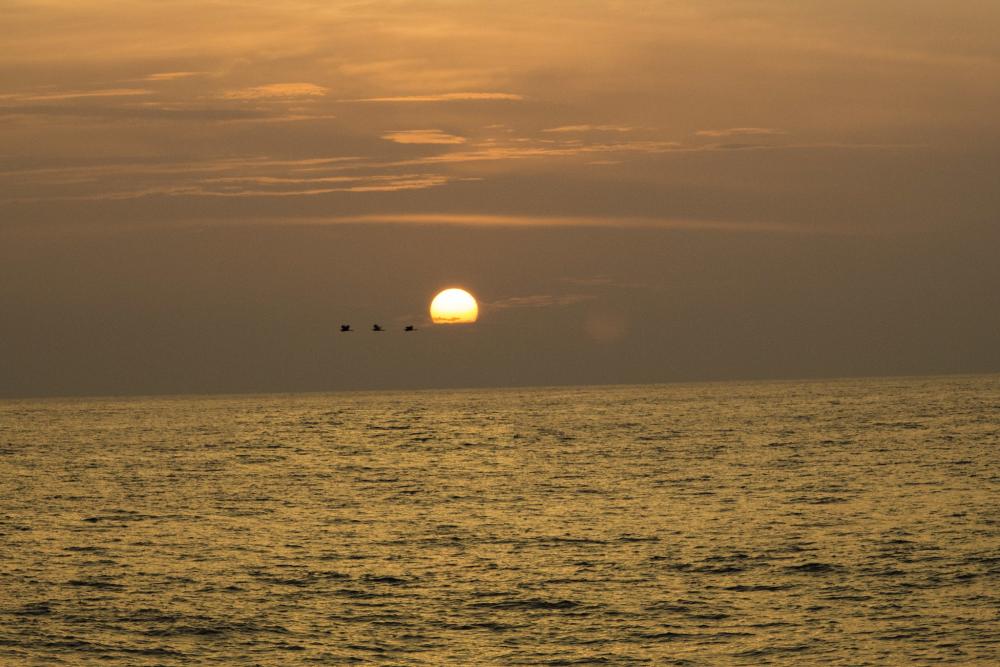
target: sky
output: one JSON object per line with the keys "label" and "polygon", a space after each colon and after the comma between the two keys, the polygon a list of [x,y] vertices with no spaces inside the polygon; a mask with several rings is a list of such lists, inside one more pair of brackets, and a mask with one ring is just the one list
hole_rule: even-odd
{"label": "sky", "polygon": [[[493,3],[451,0],[172,0],[0,0],[0,397],[394,389],[1000,372],[1000,4],[993,0],[542,0]],[[462,286],[479,298],[481,316],[475,326],[432,325],[427,307],[438,289]],[[365,331],[376,321],[388,329],[380,335]],[[341,322],[360,330],[340,335]]]}

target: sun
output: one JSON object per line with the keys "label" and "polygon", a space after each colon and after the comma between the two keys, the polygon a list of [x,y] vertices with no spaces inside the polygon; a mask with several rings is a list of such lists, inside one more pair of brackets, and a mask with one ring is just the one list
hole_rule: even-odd
{"label": "sun", "polygon": [[478,317],[478,305],[476,299],[467,291],[457,288],[448,288],[438,293],[431,302],[430,312],[433,323],[438,324],[451,324],[474,323]]}

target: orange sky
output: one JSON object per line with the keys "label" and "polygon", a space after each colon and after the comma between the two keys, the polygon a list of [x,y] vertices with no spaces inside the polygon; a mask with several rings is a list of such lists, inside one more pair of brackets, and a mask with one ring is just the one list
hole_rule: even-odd
{"label": "orange sky", "polygon": [[[7,0],[0,3],[0,335],[0,395],[557,383],[1000,370],[998,272],[991,257],[1000,205],[1000,4],[987,0],[882,2],[745,1],[349,2]],[[463,283],[484,301],[475,336],[450,342],[428,333],[415,348],[351,349],[331,329],[342,320],[420,321],[436,288]]]}

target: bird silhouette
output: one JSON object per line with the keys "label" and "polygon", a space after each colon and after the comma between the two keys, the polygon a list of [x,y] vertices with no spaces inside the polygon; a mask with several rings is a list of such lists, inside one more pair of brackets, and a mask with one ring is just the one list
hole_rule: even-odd
{"label": "bird silhouette", "polygon": [[415,326],[413,325],[408,325],[404,327],[404,331],[407,332],[411,332],[416,331]]}
{"label": "bird silhouette", "polygon": [[372,329],[373,332],[381,332],[384,330],[383,329],[380,325],[376,323],[377,324],[373,324]]}
{"label": "bird silhouette", "polygon": [[340,325],[340,332],[344,333],[347,332],[352,332],[352,330],[350,324],[344,324]]}

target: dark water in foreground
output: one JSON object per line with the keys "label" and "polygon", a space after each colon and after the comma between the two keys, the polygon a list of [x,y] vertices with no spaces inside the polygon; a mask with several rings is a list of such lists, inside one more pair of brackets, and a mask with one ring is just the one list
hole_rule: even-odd
{"label": "dark water in foreground", "polygon": [[548,665],[625,664],[997,664],[1000,644],[1000,376],[980,377],[487,391],[16,402],[0,402],[0,664],[242,664]]}

